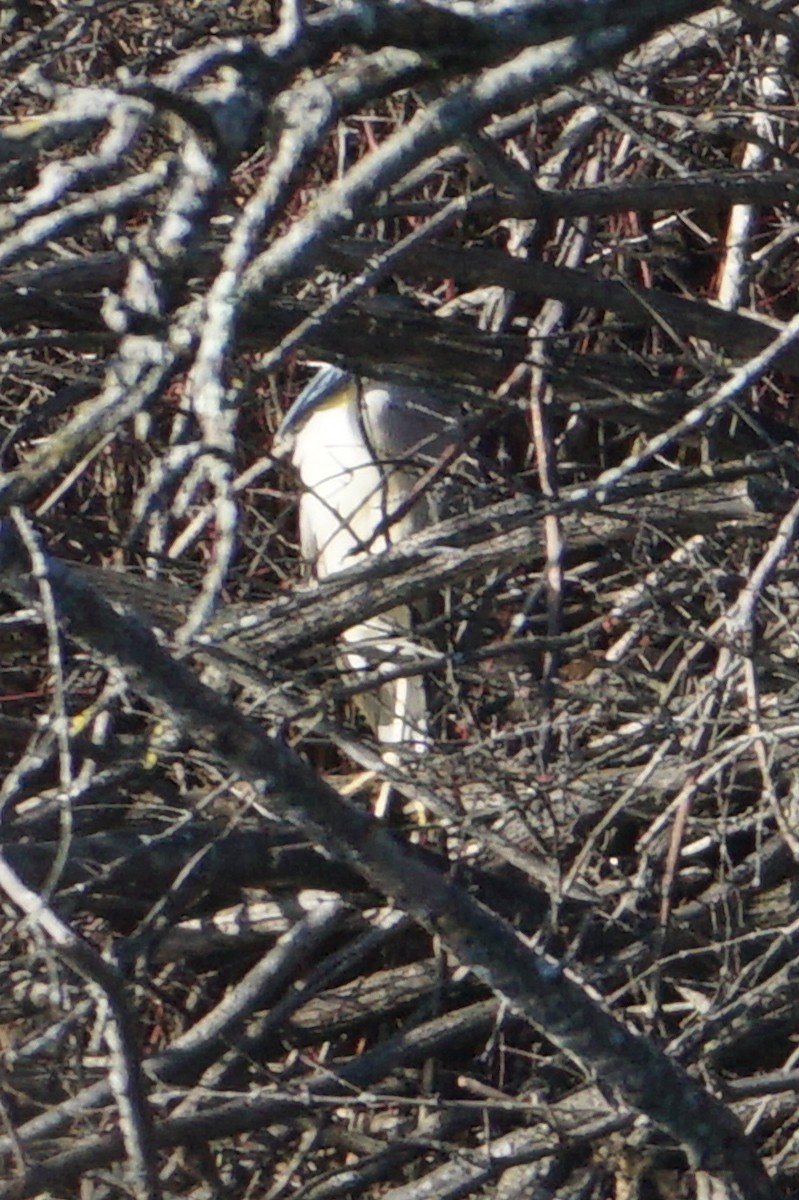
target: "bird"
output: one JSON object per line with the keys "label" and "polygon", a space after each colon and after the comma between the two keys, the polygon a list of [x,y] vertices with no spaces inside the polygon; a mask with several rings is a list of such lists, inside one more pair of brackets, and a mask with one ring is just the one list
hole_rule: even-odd
{"label": "bird", "polygon": [[[301,554],[311,575],[320,581],[391,548],[438,519],[434,495],[421,484],[427,473],[458,440],[459,412],[444,396],[410,385],[363,377],[330,364],[323,364],[283,417],[273,443],[273,457],[289,460],[300,477],[299,536]],[[427,752],[432,744],[424,678],[419,674],[396,677],[403,660],[418,659],[423,652],[413,641],[413,615],[408,605],[400,605],[344,630],[342,658],[347,670],[357,676],[389,673],[394,677],[360,697],[360,706],[373,726],[386,762],[399,763],[399,751]]]}

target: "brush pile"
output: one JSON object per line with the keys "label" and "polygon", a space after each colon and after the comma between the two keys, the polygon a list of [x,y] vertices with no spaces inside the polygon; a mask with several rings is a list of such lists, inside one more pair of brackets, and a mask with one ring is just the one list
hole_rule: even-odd
{"label": "brush pile", "polygon": [[[797,5],[551,0],[374,0],[240,3],[18,0],[0,11],[0,761],[0,1196],[217,1198],[692,1197],[698,1194],[773,1200],[799,1190],[797,891],[799,884],[799,457]],[[468,503],[400,546],[317,586],[303,579],[296,544],[296,482],[269,452],[281,416],[318,360],[448,393],[462,418]],[[413,605],[436,742],[430,754],[387,768],[354,701],[376,682],[340,674],[340,631],[400,604]],[[369,815],[388,774],[395,799],[380,828]]]}

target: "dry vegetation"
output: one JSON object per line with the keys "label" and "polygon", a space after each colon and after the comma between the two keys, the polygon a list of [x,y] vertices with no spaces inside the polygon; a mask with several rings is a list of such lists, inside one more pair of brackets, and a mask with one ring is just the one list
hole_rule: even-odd
{"label": "dry vegetation", "polygon": [[[0,6],[0,497],[0,760],[0,1197],[391,1197],[785,1197],[799,1191],[797,661],[797,257],[799,4],[549,2],[542,33],[528,4],[471,6],[408,0],[339,4],[20,0]],[[315,358],[446,387],[464,413],[470,505],[381,560],[316,589],[303,584],[296,552],[293,481],[270,456],[271,435]],[[394,774],[392,836],[377,835],[368,815],[384,767],[335,664],[336,635],[356,617],[438,596],[419,633],[436,724],[436,751]]]}

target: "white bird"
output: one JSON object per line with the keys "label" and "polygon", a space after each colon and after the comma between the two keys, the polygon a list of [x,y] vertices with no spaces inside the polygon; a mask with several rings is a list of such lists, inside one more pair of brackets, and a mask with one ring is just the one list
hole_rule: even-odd
{"label": "white bird", "polygon": [[[273,454],[291,459],[302,483],[299,512],[300,546],[305,563],[320,581],[372,555],[379,554],[435,520],[434,504],[428,491],[418,486],[424,474],[458,438],[457,407],[418,388],[363,379],[330,365],[323,366],[287,412],[276,435]],[[378,740],[384,747],[424,752],[430,745],[428,710],[423,677],[417,674],[389,680],[376,691],[364,695],[361,705],[374,726]],[[348,670],[361,676],[396,671],[404,659],[418,659],[423,651],[411,641],[412,615],[409,606],[401,605],[347,629],[342,636],[348,648],[343,656]],[[387,761],[399,761],[395,749],[383,754]]]}

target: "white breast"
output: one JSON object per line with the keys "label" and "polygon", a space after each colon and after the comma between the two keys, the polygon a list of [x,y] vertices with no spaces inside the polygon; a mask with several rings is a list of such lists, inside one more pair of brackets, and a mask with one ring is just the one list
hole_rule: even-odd
{"label": "white breast", "polygon": [[353,405],[334,405],[313,413],[307,420],[294,452],[294,460],[303,485],[300,507],[300,536],[302,552],[307,562],[315,565],[316,574],[322,578],[352,565],[362,557],[376,527],[388,510],[388,490],[384,473],[374,461]]}

